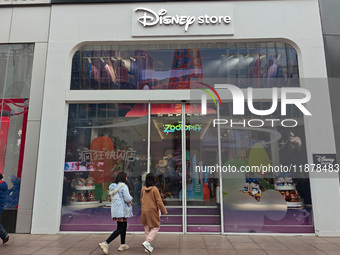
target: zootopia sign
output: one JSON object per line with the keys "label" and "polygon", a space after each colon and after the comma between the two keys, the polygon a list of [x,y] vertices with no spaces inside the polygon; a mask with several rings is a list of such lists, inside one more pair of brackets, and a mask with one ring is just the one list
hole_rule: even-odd
{"label": "zootopia sign", "polygon": [[[171,124],[165,124],[163,133],[164,132],[168,133],[169,132],[182,131],[182,125],[183,127],[181,120],[180,122],[179,120],[177,125]],[[200,131],[201,129],[201,124],[196,124],[192,125],[188,124],[189,125],[185,125],[185,130],[188,131],[192,131],[190,130],[196,131]]]}

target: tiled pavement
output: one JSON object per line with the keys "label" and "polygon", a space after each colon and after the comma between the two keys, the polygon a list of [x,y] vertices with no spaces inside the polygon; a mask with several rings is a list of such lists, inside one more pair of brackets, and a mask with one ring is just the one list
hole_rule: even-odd
{"label": "tiled pavement", "polygon": [[[230,235],[198,235],[166,234],[161,234],[158,235],[153,243],[154,251],[152,254],[169,255],[239,255],[300,255],[320,255],[318,254],[340,255],[340,237],[333,237],[297,236],[288,236]],[[109,234],[68,234],[46,235],[18,234],[11,234],[9,242],[4,245],[0,244],[0,255],[17,255],[22,254],[43,255],[98,255],[103,254],[97,243],[105,240]],[[113,241],[110,245],[109,254],[119,254],[123,255],[138,254],[145,254],[144,248],[140,245],[144,240],[143,234],[127,234],[127,242],[131,249],[121,252],[117,250],[119,243],[119,238]]]}

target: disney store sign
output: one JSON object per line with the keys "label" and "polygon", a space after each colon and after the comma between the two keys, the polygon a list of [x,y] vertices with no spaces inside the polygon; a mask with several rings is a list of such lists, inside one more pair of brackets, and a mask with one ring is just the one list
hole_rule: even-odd
{"label": "disney store sign", "polygon": [[336,154],[313,154],[313,163],[316,164],[325,165],[329,165],[329,164],[333,165],[337,164],[336,158]]}
{"label": "disney store sign", "polygon": [[141,7],[133,8],[132,17],[133,17],[132,24],[132,36],[155,36],[188,35],[234,35],[233,12],[233,6],[229,4],[220,8],[218,7],[210,8],[193,8],[192,6],[187,8],[184,7],[179,10],[173,5],[166,9],[164,8],[147,8]]}
{"label": "disney store sign", "polygon": [[137,20],[145,27],[149,26],[162,25],[175,25],[184,26],[184,31],[187,32],[189,28],[189,26],[193,25],[196,20],[198,24],[202,25],[207,24],[205,25],[212,24],[230,24],[231,20],[231,16],[210,16],[206,14],[198,17],[197,18],[193,16],[187,15],[167,15],[168,11],[165,9],[161,9],[157,12],[150,9],[144,8],[136,8],[135,11],[145,13]]}

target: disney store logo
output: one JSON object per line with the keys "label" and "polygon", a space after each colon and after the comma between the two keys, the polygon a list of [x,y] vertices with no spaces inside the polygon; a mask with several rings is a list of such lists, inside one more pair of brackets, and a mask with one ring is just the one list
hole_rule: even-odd
{"label": "disney store logo", "polygon": [[193,25],[196,21],[200,25],[206,25],[213,24],[211,25],[220,24],[231,24],[231,16],[210,16],[206,14],[198,17],[187,15],[189,16],[183,15],[175,15],[173,16],[167,15],[167,10],[161,8],[158,12],[145,8],[136,8],[134,12],[144,12],[144,14],[138,18],[138,22],[142,24],[145,27],[149,27],[157,25],[157,24],[162,25],[175,25],[184,26],[185,33],[189,30],[189,26]]}
{"label": "disney store logo", "polygon": [[334,158],[329,158],[325,156],[317,155],[315,155],[315,159],[318,163],[323,164],[333,164],[335,160]]}

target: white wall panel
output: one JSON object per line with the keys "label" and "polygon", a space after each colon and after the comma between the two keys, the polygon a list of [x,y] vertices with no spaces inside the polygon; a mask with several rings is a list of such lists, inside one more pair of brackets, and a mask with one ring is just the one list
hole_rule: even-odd
{"label": "white wall panel", "polygon": [[36,7],[32,8],[18,7],[14,7],[13,10],[13,15],[12,19],[10,35],[10,39],[9,39],[11,43],[26,42],[47,42],[48,38],[49,29],[50,13],[50,7]]}
{"label": "white wall panel", "polygon": [[0,43],[6,43],[9,41],[10,27],[12,15],[13,8],[0,8]]}

